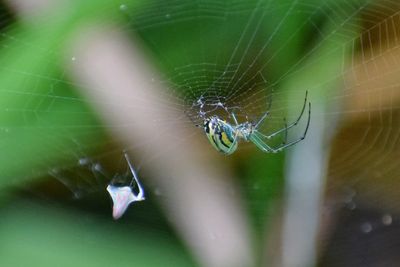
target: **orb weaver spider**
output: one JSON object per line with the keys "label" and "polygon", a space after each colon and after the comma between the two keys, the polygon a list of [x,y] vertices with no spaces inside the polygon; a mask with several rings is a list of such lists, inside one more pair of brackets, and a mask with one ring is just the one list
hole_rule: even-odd
{"label": "orb weaver spider", "polygon": [[[260,126],[269,115],[269,108],[261,117],[257,122],[246,121],[242,123],[238,122],[235,114],[228,111],[221,103],[213,104],[211,105],[222,107],[234,121],[234,125],[220,118],[216,115],[207,118],[203,110],[204,104],[201,99],[196,102],[200,107],[199,117],[203,120],[203,128],[208,139],[216,150],[228,156],[237,150],[239,140],[250,141],[258,147],[261,151],[268,153],[277,153],[288,147],[292,146],[305,139],[309,127],[311,114],[311,104],[309,101],[308,110],[308,115],[307,124],[303,135],[299,138],[288,143],[285,141],[277,147],[273,147],[267,144],[264,140],[268,140],[284,132],[286,140],[288,130],[298,124],[304,113],[307,103],[308,92],[306,91],[304,102],[301,113],[297,119],[288,126],[285,122],[285,127],[267,135],[262,133],[258,130]],[[200,125],[196,125],[197,127],[201,127]]]}
{"label": "orb weaver spider", "polygon": [[[131,203],[138,201],[142,201],[145,200],[144,191],[139,181],[135,171],[129,159],[128,154],[124,151],[124,155],[129,167],[131,173],[133,177],[129,186],[118,186],[110,184],[106,187],[112,199],[113,203],[113,218],[116,220],[120,218],[125,212]],[[134,180],[138,188],[138,192],[139,193],[135,194],[132,189]]]}

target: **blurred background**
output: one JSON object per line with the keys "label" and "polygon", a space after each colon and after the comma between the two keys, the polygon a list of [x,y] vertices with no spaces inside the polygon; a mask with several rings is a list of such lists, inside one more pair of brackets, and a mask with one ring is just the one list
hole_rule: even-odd
{"label": "blurred background", "polygon": [[[82,1],[52,0],[2,0],[0,7],[0,266],[202,266],[207,267],[262,266],[303,267],[322,266],[400,266],[400,212],[398,203],[400,187],[398,156],[400,127],[400,4],[393,0],[230,0],[160,1],[122,0]],[[305,140],[277,154],[264,153],[251,143],[240,142],[238,151],[230,156],[221,155],[213,148],[200,127],[202,110],[233,123],[224,110],[214,105],[222,105],[237,115],[239,122],[256,121],[269,109],[270,114],[260,128],[261,133],[271,133],[296,120],[302,109],[306,92],[312,106],[310,127]],[[104,188],[111,182],[130,183],[123,151],[128,152],[146,192],[146,200],[133,204],[119,221],[112,220],[112,201]],[[288,140],[294,140],[304,133],[307,114],[288,133]],[[267,141],[273,146],[280,145],[285,135]]]}

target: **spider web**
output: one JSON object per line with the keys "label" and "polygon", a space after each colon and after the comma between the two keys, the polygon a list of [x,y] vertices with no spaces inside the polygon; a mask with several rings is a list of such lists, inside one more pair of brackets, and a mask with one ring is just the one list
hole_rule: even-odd
{"label": "spider web", "polygon": [[[328,171],[325,192],[327,209],[345,209],[355,214],[371,207],[378,211],[372,215],[362,213],[357,219],[356,228],[362,233],[377,231],[396,222],[399,205],[392,199],[398,199],[398,137],[400,132],[398,96],[400,81],[397,76],[399,65],[400,8],[397,2],[388,0],[316,1],[312,0],[302,1],[186,1],[150,1],[138,6],[128,1],[110,1],[108,8],[117,14],[121,29],[139,38],[150,53],[150,57],[162,74],[162,79],[148,80],[149,84],[160,83],[165,90],[165,99],[174,99],[175,106],[164,108],[178,110],[183,116],[165,121],[157,121],[161,132],[165,124],[202,124],[199,104],[205,104],[205,116],[217,115],[232,123],[229,113],[234,112],[240,122],[257,121],[268,109],[270,114],[259,130],[268,133],[284,127],[284,118],[289,122],[297,119],[308,91],[313,108],[311,122],[324,120],[326,139],[332,140]],[[93,113],[90,107],[96,104],[80,96],[76,89],[83,86],[71,81],[64,66],[55,66],[54,62],[59,55],[59,40],[45,45],[40,37],[26,42],[30,27],[14,28],[12,23],[18,19],[5,12],[0,21],[1,50],[5,63],[0,69],[9,78],[3,78],[1,93],[6,101],[0,101],[3,114],[0,120],[2,147],[11,153],[1,156],[8,165],[3,167],[3,172],[11,183],[19,184],[22,178],[30,179],[50,172],[78,196],[86,192],[101,190],[115,173],[123,173],[126,167],[122,161],[122,150],[134,151],[136,147],[125,147],[107,134],[115,125],[104,125]],[[239,148],[240,160],[257,151],[251,143],[240,143]],[[146,162],[156,162],[158,155],[139,155],[138,169]],[[23,57],[30,57],[35,64],[27,65],[9,61],[19,54]],[[305,129],[301,124],[289,132],[289,139],[299,138]],[[249,194],[256,193],[259,183],[243,184]],[[96,166],[110,170],[99,182]],[[146,140],[138,140],[138,147],[150,144],[157,135]],[[198,135],[189,137],[181,142],[190,143],[193,138],[204,138],[200,130]],[[34,150],[38,159],[30,159],[27,148]],[[160,195],[156,187],[151,191],[155,196]],[[73,64],[79,64],[79,58],[72,57]],[[77,172],[82,179],[74,181]],[[32,142],[49,146],[34,146]],[[88,159],[90,164],[79,164]],[[21,170],[22,161],[27,167]],[[262,198],[253,200],[260,204]],[[118,20],[110,15],[110,21]],[[281,138],[272,143],[279,144]]]}

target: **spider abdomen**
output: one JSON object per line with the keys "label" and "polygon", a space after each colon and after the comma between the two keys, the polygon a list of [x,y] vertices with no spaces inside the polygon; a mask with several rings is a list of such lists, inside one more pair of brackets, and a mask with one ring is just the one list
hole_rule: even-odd
{"label": "spider abdomen", "polygon": [[237,148],[237,140],[235,130],[230,124],[216,117],[213,117],[204,121],[204,129],[207,136],[210,142],[214,147],[217,150],[224,154],[228,155],[233,153]]}

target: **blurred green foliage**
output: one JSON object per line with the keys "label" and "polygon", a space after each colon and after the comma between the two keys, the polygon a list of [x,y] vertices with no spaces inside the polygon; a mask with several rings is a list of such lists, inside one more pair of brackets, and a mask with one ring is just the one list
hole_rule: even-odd
{"label": "blurred green foliage", "polygon": [[87,267],[120,266],[194,266],[184,250],[166,234],[160,231],[146,231],[145,227],[138,225],[128,225],[114,222],[79,211],[69,210],[62,206],[55,204],[39,202],[33,202],[26,199],[11,203],[8,207],[1,210],[2,218],[0,225],[1,240],[0,245],[0,254],[2,266],[83,266]]}

